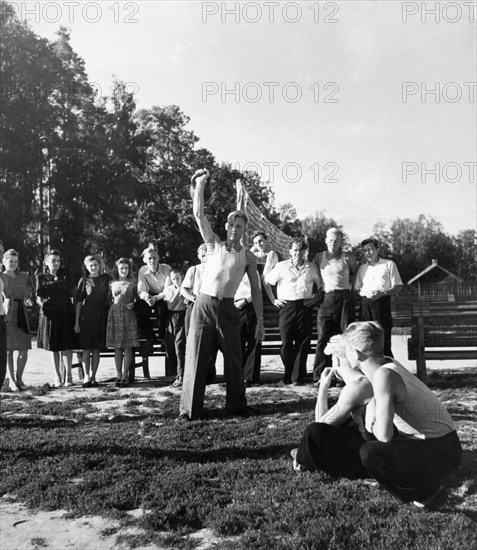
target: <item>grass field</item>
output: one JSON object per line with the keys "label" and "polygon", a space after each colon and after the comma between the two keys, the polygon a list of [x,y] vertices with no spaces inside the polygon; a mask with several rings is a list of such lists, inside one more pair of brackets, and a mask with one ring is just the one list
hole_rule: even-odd
{"label": "grass field", "polygon": [[297,389],[274,384],[254,388],[248,393],[250,405],[257,409],[259,415],[248,418],[223,418],[224,387],[217,385],[206,394],[207,417],[200,421],[177,425],[178,394],[165,387],[142,390],[133,387],[119,390],[108,384],[93,397],[85,392],[62,398],[42,387],[22,394],[1,393],[1,494],[36,509],[69,511],[71,516],[97,515],[117,519],[120,525],[138,528],[126,535],[109,530],[104,536],[116,536],[118,544],[130,549],[151,544],[161,548],[194,549],[201,543],[194,535],[202,529],[211,530],[218,539],[217,548],[228,549],[444,549],[477,549],[477,478],[476,371],[468,369],[451,372],[433,372],[429,384],[442,398],[456,421],[464,450],[461,467],[445,482],[451,496],[444,508],[437,512],[421,511],[400,503],[381,489],[361,481],[337,480],[323,474],[293,473],[289,452],[297,444],[304,429],[313,419],[314,391],[309,387]]}

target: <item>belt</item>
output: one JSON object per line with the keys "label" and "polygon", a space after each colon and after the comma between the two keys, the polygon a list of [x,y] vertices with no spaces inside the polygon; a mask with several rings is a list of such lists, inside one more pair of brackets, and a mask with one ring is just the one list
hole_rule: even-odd
{"label": "belt", "polygon": [[234,298],[223,297],[219,297],[213,296],[203,293],[198,293],[201,295],[205,297],[214,301],[221,302],[234,302]]}
{"label": "belt", "polygon": [[336,290],[325,291],[325,294],[340,293],[348,293],[351,291],[348,289],[334,289]]}

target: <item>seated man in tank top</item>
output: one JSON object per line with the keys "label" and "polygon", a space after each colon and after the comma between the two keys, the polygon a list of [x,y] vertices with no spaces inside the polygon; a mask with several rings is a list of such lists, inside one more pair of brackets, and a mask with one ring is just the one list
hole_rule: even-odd
{"label": "seated man in tank top", "polygon": [[384,330],[376,321],[351,323],[344,335],[347,358],[352,368],[360,369],[372,384],[374,397],[366,406],[365,430],[374,436],[375,440],[364,443],[359,450],[361,462],[368,473],[374,477],[384,489],[404,502],[412,502],[415,506],[433,509],[443,504],[446,495],[441,480],[452,473],[460,463],[462,451],[454,423],[448,411],[433,392],[427,386],[395,360],[384,356]]}
{"label": "seated man in tank top", "polygon": [[317,329],[318,337],[313,370],[313,380],[318,386],[321,374],[325,367],[331,367],[331,358],[323,352],[331,337],[337,334],[341,334],[354,319],[354,304],[351,289],[352,279],[357,270],[356,259],[352,253],[343,251],[342,247],[343,235],[342,231],[336,228],[329,228],[326,234],[326,240],[327,250],[316,254],[313,261],[320,269],[325,295],[324,300],[318,311],[317,322]]}
{"label": "seated man in tank top", "polygon": [[226,226],[227,236],[224,242],[214,233],[204,211],[204,191],[209,175],[208,170],[198,170],[192,178],[195,183],[193,202],[193,212],[203,239],[207,246],[207,256],[203,273],[200,291],[193,308],[187,344],[184,378],[181,395],[179,421],[199,419],[202,414],[207,375],[210,359],[210,349],[218,344],[223,354],[226,386],[226,414],[243,414],[249,412],[246,402],[241,346],[239,313],[234,304],[234,297],[244,274],[247,273],[250,281],[252,301],[257,318],[256,339],[261,341],[263,337],[263,305],[255,255],[240,244],[245,231],[247,220],[246,214],[238,210],[228,214]]}

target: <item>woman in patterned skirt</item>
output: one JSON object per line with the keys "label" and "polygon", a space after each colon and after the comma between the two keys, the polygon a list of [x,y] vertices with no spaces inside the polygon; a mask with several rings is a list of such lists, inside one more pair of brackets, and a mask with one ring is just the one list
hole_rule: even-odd
{"label": "woman in patterned skirt", "polygon": [[72,378],[72,351],[75,346],[75,337],[74,332],[75,316],[73,303],[74,285],[67,270],[60,268],[61,258],[58,250],[52,250],[44,257],[45,272],[36,277],[37,298],[41,307],[39,320],[38,331],[37,347],[52,352],[52,356],[55,380],[53,386],[57,388],[62,385],[61,366],[61,353],[66,358],[66,375],[64,381],[64,386],[69,387],[73,385]]}
{"label": "woman in patterned skirt", "polygon": [[[4,286],[3,293],[5,300],[5,314],[7,333],[7,362],[11,389],[16,392],[27,389],[22,379],[23,374],[28,357],[28,351],[31,347],[31,341],[28,316],[26,306],[32,304],[31,298],[34,291],[34,285],[32,279],[27,273],[18,271],[18,253],[12,249],[8,249],[3,256],[3,265],[5,270],[1,275]],[[13,352],[18,351],[15,375]]]}
{"label": "woman in patterned skirt", "polygon": [[132,266],[129,259],[122,257],[117,261],[113,270],[113,279],[110,283],[110,299],[112,303],[108,316],[106,342],[107,348],[115,348],[115,361],[117,373],[116,386],[129,384],[129,370],[133,357],[133,348],[139,346],[136,314],[133,310],[135,301],[137,297],[137,284],[132,274]]}
{"label": "woman in patterned skirt", "polygon": [[83,387],[97,386],[96,375],[100,358],[100,350],[106,348],[106,330],[109,283],[111,279],[110,275],[100,273],[100,263],[98,257],[94,255],[89,255],[85,257],[83,269],[84,275],[79,281],[76,293],[76,315],[74,331],[79,335],[80,347],[83,351],[83,357],[85,372]]}

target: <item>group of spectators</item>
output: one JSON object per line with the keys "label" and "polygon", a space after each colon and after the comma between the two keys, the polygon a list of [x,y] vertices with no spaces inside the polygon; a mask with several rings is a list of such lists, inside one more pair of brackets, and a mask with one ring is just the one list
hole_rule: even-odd
{"label": "group of spectators", "polygon": [[[101,349],[114,348],[118,387],[129,383],[129,367],[133,359],[133,349],[139,345],[139,337],[146,339],[146,348],[151,349],[154,338],[153,319],[157,320],[159,338],[165,341],[168,374],[177,374],[172,386],[181,388],[184,376],[186,344],[193,306],[200,292],[206,260],[212,261],[213,253],[204,242],[197,250],[199,264],[189,268],[184,276],[182,271],[160,262],[157,250],[151,245],[141,254],[144,262],[135,280],[131,261],[124,257],[117,260],[110,276],[102,272],[98,256],[89,255],[84,258],[83,275],[77,286],[61,263],[61,253],[57,250],[48,251],[44,259],[44,272],[37,275],[35,283],[27,273],[19,271],[18,255],[13,248],[4,253],[2,243],[3,271],[0,282],[7,309],[7,358],[10,386],[14,391],[24,390],[23,373],[31,345],[30,330],[26,305],[31,305],[34,295],[40,306],[37,347],[51,351],[54,370],[53,387],[73,386],[71,370],[73,350],[82,350],[81,357],[85,369],[84,387],[96,386]],[[312,310],[318,305],[318,339],[313,370],[313,382],[318,385],[323,368],[330,365],[330,357],[324,354],[324,349],[331,336],[342,333],[354,319],[353,278],[355,295],[360,293],[362,320],[379,320],[385,331],[385,354],[391,356],[391,317],[390,296],[399,292],[402,283],[394,262],[379,257],[378,243],[373,239],[363,241],[362,246],[367,262],[358,269],[354,255],[342,250],[343,234],[339,229],[328,229],[326,237],[327,250],[316,254],[312,262],[307,259],[308,245],[304,239],[293,239],[290,244],[290,258],[281,262],[277,252],[271,249],[267,235],[260,231],[254,234],[250,251],[255,259],[263,298],[279,308],[279,328],[282,342],[281,355],[284,367],[284,384],[304,385],[307,376],[306,365],[312,333]],[[234,294],[234,306],[238,310],[243,374],[245,385],[250,386],[259,382],[261,365],[261,341],[255,338],[257,322],[249,277],[244,273]],[[216,377],[215,363],[218,350],[223,348],[216,336],[209,344],[209,366],[205,382],[211,383]],[[16,365],[12,354],[17,351]],[[62,375],[63,364],[67,373]]]}

